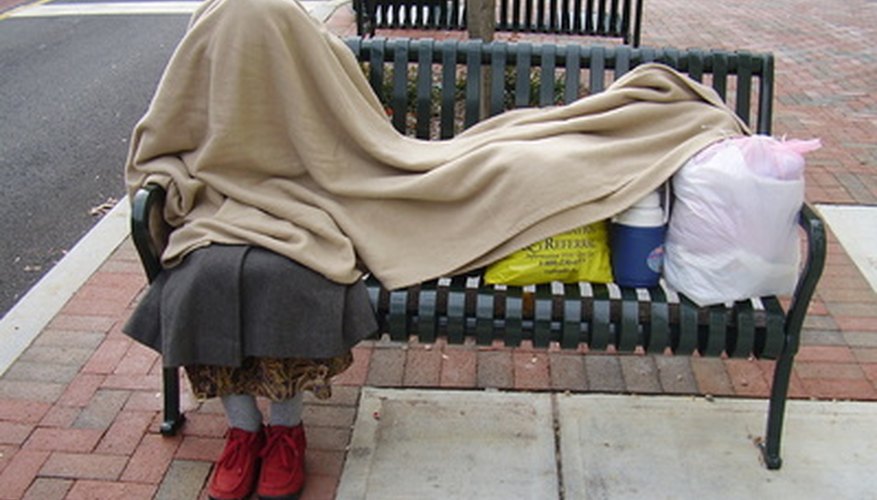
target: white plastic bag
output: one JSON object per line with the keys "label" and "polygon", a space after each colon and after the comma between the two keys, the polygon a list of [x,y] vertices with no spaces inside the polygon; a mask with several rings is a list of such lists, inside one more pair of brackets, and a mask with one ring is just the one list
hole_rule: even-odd
{"label": "white plastic bag", "polygon": [[664,275],[668,284],[701,306],[761,296],[791,294],[796,282],[800,258],[800,244],[796,218],[804,200],[803,153],[819,148],[819,141],[781,141],[765,136],[753,136],[722,141],[706,149],[688,161],[673,177],[674,203],[667,235]]}

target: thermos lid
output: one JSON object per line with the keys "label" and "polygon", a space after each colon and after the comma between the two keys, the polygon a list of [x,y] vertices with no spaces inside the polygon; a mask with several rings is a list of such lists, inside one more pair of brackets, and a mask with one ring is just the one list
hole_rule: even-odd
{"label": "thermos lid", "polygon": [[656,191],[651,192],[636,203],[634,206],[637,207],[649,208],[660,207],[661,203],[661,199],[659,193]]}
{"label": "thermos lid", "polygon": [[663,226],[666,221],[662,207],[659,192],[651,192],[632,206],[615,216],[613,220],[616,224],[637,227],[658,227]]}

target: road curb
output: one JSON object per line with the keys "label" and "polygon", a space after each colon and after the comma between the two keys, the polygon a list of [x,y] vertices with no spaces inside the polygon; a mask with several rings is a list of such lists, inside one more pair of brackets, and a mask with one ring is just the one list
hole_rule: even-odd
{"label": "road curb", "polygon": [[13,306],[0,321],[0,375],[4,374],[9,367],[30,344],[76,292],[121,244],[130,233],[129,226],[130,209],[127,196],[118,202],[82,239]]}

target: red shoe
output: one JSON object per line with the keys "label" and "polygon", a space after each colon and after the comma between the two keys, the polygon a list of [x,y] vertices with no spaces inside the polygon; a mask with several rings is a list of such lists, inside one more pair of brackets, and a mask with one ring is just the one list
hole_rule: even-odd
{"label": "red shoe", "polygon": [[303,424],[294,427],[280,426],[267,426],[266,431],[267,442],[260,455],[262,459],[262,465],[257,488],[257,494],[260,500],[295,500],[303,487],[305,477],[304,464],[304,455],[306,442]]}
{"label": "red shoe", "polygon": [[237,428],[230,428],[225,448],[216,464],[209,484],[208,495],[211,500],[234,500],[248,498],[253,491],[258,473],[258,460],[264,444],[264,436],[262,431],[256,432],[250,432]]}

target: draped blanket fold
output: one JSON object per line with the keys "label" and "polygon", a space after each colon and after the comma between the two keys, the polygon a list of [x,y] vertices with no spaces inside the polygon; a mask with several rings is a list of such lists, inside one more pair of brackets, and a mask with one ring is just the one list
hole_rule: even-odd
{"label": "draped blanket fold", "polygon": [[515,110],[483,121],[447,141],[424,141],[403,136],[391,125],[356,60],[345,44],[312,18],[296,0],[207,0],[197,11],[167,67],[149,109],[134,130],[126,171],[129,194],[150,181],[168,188],[165,218],[175,227],[162,260],[172,267],[191,250],[213,243],[245,243],[270,249],[341,283],[352,283],[368,270],[390,289],[436,277],[479,267],[535,241],[616,214],[664,182],[692,155],[718,139],[750,132],[713,90],[658,64],[641,65],[614,82],[606,91],[563,106]]}

